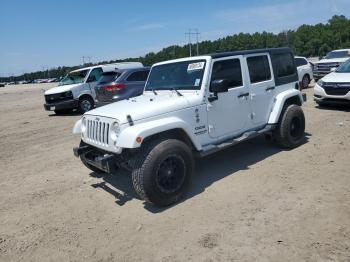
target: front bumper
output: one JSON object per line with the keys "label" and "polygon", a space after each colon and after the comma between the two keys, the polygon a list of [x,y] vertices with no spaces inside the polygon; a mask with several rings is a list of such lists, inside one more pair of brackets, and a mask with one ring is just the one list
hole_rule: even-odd
{"label": "front bumper", "polygon": [[58,102],[51,103],[47,104],[49,103],[44,104],[44,109],[47,111],[61,110],[68,109],[73,109],[78,107],[78,100],[71,99],[71,100],[62,101]]}
{"label": "front bumper", "polygon": [[112,173],[116,171],[117,156],[113,154],[101,151],[89,145],[85,144],[78,147],[73,148],[74,155],[83,159],[86,163],[99,169],[107,173]]}
{"label": "front bumper", "polygon": [[334,105],[349,105],[350,103],[350,90],[347,94],[343,95],[328,95],[322,87],[320,87],[316,82],[314,89],[314,101],[318,102],[319,103]]}

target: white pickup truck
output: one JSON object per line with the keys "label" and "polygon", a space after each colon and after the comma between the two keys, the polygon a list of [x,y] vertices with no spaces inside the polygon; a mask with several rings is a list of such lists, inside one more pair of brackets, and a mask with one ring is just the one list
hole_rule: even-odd
{"label": "white pickup truck", "polygon": [[96,98],[95,87],[103,72],[113,71],[117,69],[126,69],[142,67],[142,63],[136,62],[127,62],[123,63],[119,63],[87,67],[72,71],[61,80],[58,86],[50,89],[45,92],[45,100],[44,109],[48,111],[53,111],[57,114],[67,113],[72,111],[73,109],[77,109],[80,113],[84,113],[90,110],[94,107]]}
{"label": "white pickup truck", "polygon": [[81,135],[81,144],[72,151],[91,171],[113,173],[118,168],[125,168],[131,171],[134,188],[140,197],[158,206],[167,206],[177,201],[183,196],[194,170],[194,156],[204,156],[262,134],[273,136],[279,145],[288,148],[293,148],[301,144],[304,139],[305,119],[301,106],[305,98],[298,89],[298,76],[293,54],[289,48],[279,48],[222,53],[179,59],[158,63],[152,66],[143,95],[89,111],[74,126],[73,133]]}

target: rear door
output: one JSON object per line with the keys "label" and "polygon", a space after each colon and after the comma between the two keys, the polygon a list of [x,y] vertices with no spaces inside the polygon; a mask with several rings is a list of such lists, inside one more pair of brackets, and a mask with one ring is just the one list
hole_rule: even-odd
{"label": "rear door", "polygon": [[271,63],[270,57],[268,53],[263,53],[259,54],[245,55],[245,61],[247,65],[248,71],[248,83],[250,91],[250,97],[252,110],[251,115],[252,122],[254,127],[264,126],[268,121],[269,116],[273,105],[273,101],[275,94],[275,85]]}

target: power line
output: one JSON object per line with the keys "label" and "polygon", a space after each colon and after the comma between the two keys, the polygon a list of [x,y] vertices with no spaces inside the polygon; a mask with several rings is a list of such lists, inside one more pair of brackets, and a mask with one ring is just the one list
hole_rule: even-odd
{"label": "power line", "polygon": [[192,56],[192,36],[195,36],[196,42],[196,49],[197,57],[199,54],[199,38],[200,34],[198,30],[199,29],[191,29],[191,27],[188,31],[188,32],[185,33],[186,37],[188,37],[188,41],[189,47],[190,56]]}

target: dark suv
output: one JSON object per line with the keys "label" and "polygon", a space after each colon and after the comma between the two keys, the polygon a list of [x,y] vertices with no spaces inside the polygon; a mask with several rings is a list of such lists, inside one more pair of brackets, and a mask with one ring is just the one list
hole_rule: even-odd
{"label": "dark suv", "polygon": [[141,95],[143,92],[145,83],[147,79],[150,69],[149,67],[144,67],[140,68],[128,69],[123,69],[104,73],[97,84],[95,88],[96,96],[96,106],[102,106],[114,102]]}

